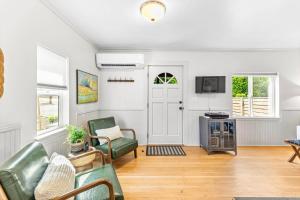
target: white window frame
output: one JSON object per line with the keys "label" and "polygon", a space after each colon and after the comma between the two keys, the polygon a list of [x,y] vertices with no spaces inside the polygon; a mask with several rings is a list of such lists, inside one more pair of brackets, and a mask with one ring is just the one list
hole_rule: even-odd
{"label": "white window frame", "polygon": [[[273,118],[275,119],[280,118],[279,111],[279,75],[276,71],[276,73],[241,73],[233,74],[231,78],[234,77],[240,76],[241,77],[247,77],[248,79],[248,95],[247,97],[249,101],[249,108],[250,116],[237,116],[233,115],[233,108],[232,110],[232,114],[234,118],[249,119],[254,118],[263,118],[261,119]],[[272,99],[272,115],[266,116],[253,116],[253,78],[255,77],[271,77],[272,79],[271,83],[272,85]],[[233,98],[232,96],[231,94],[231,98]]]}
{"label": "white window frame", "polygon": [[[66,87],[57,85],[43,84],[41,84],[37,83],[37,99],[38,97],[43,95],[48,96],[54,95],[59,97],[59,106],[58,104],[59,109],[58,118],[59,116],[58,123],[59,123],[57,127],[50,128],[45,130],[37,131],[37,135],[38,137],[46,135],[50,135],[57,132],[57,130],[64,128],[69,122],[69,89],[68,91],[69,85],[69,58],[62,56],[54,51],[53,51],[48,48],[38,45],[38,48],[42,48],[46,49],[51,52],[65,58],[66,60]],[[36,102],[36,106],[37,104],[39,102]]]}

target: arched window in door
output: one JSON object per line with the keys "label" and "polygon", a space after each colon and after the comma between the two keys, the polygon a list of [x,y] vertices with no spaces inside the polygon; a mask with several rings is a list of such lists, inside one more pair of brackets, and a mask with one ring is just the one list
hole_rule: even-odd
{"label": "arched window in door", "polygon": [[155,78],[154,83],[155,84],[177,84],[177,80],[175,76],[173,74],[166,72],[162,73],[161,73]]}

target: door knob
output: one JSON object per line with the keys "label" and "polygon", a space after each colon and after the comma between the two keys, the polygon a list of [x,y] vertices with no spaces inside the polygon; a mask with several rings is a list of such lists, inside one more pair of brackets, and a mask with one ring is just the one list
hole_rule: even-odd
{"label": "door knob", "polygon": [[181,106],[180,108],[179,106],[179,110],[184,110],[184,107]]}
{"label": "door knob", "polygon": [[179,104],[182,104],[183,102],[184,101],[179,101]]}

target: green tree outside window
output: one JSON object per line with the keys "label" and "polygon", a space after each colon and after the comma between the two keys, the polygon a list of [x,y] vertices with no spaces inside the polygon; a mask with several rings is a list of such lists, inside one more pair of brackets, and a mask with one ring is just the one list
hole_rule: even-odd
{"label": "green tree outside window", "polygon": [[268,97],[269,80],[269,78],[267,77],[253,77],[253,97]]}
{"label": "green tree outside window", "polygon": [[248,95],[248,77],[236,76],[232,78],[232,96],[235,97],[247,97]]}

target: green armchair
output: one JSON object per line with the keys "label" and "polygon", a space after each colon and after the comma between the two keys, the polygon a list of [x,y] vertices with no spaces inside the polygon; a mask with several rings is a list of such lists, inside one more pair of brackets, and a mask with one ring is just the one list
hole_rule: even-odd
{"label": "green armchair", "polygon": [[[35,188],[42,177],[49,163],[49,158],[42,144],[35,142],[26,146],[6,162],[0,167],[0,200],[35,200],[34,193]],[[124,200],[124,197],[114,169],[111,164],[105,164],[96,168],[76,174],[75,183],[75,189],[67,194],[54,198],[54,200],[65,200],[75,196],[75,200],[97,199],[114,200]],[[100,151],[95,151],[94,153],[102,156],[102,161],[104,161],[104,154]],[[91,155],[89,151],[86,155]],[[84,154],[80,157],[84,156]]]}
{"label": "green armchair", "polygon": [[[115,122],[114,117],[107,117],[109,118],[104,118],[92,120],[88,121],[88,124],[90,133],[91,145],[97,149],[100,150],[106,154],[109,161],[116,159],[132,151],[134,151],[134,155],[136,159],[137,157],[137,152],[138,142],[136,139],[136,135],[134,130],[132,129],[122,129],[122,128],[119,130],[124,131],[131,132],[133,136],[132,138],[123,137],[111,141],[108,137],[98,136],[97,137],[96,130],[110,128],[116,126]],[[107,143],[100,145],[98,139],[103,139],[107,140]]]}

